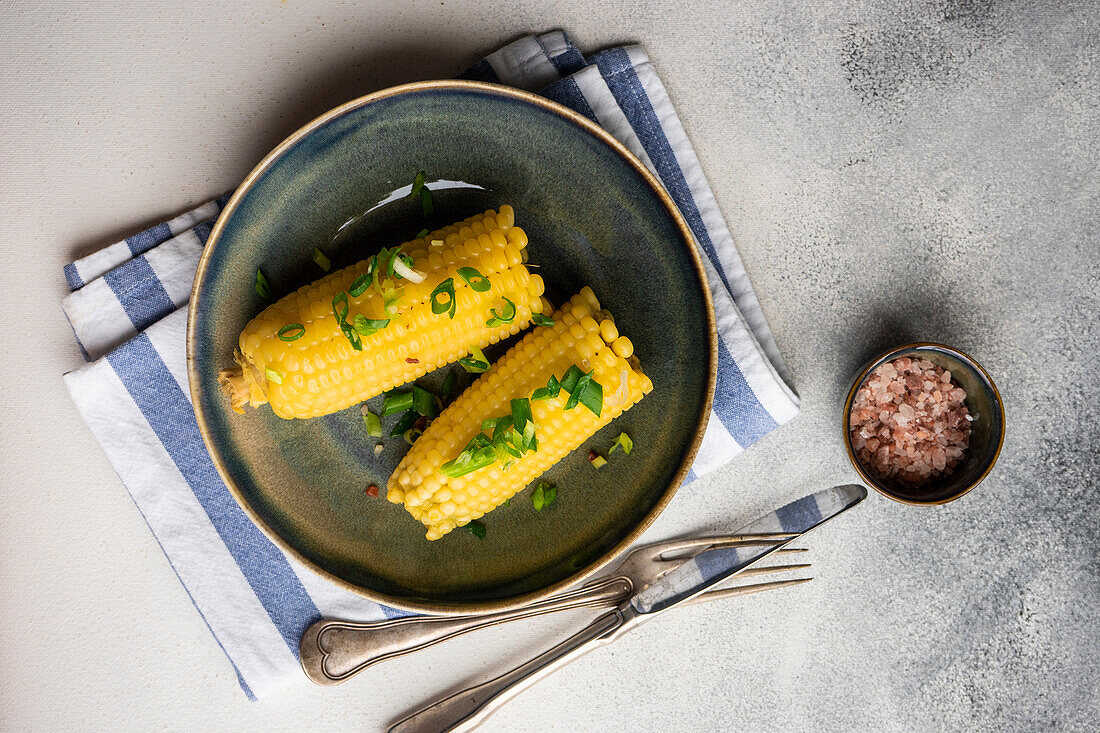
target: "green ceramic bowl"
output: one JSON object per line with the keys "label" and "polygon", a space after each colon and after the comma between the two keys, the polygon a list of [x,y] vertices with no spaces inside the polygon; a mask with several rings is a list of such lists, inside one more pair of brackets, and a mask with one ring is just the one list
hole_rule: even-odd
{"label": "green ceramic bowl", "polygon": [[[549,595],[592,574],[631,544],[665,507],[686,474],[704,431],[715,384],[715,323],[701,262],[684,221],[652,175],[613,138],[581,116],[535,95],[500,86],[468,82],[427,82],[393,88],[352,101],[314,120],[277,147],[246,179],[218,219],[201,260],[191,298],[188,334],[189,376],[198,425],[224,481],[253,521],[284,551],[337,583],[389,606],[428,612],[477,612],[516,606]],[[558,304],[587,284],[613,313],[655,386],[652,393],[546,474],[558,487],[556,503],[536,513],[528,489],[484,518],[485,538],[458,529],[438,541],[426,541],[422,525],[384,497],[385,482],[408,446],[400,439],[387,439],[381,456],[364,430],[358,408],[312,420],[281,420],[266,407],[234,415],[216,383],[219,369],[229,365],[240,330],[263,306],[253,289],[256,269],[261,268],[279,296],[322,275],[311,259],[316,247],[329,252],[336,268],[413,237],[424,226],[443,225],[504,202],[515,207],[517,222],[530,236],[530,258],[548,285],[548,296]],[[435,214],[426,223],[419,203],[392,196],[423,169],[431,181],[464,181],[462,186],[434,192]],[[596,471],[585,458],[589,447],[605,452],[620,431],[631,434],[636,449],[629,457],[617,452],[605,468]],[[380,499],[364,495],[369,483],[383,487]],[[443,380],[439,371],[425,380],[427,387]]]}
{"label": "green ceramic bowl", "polygon": [[[913,343],[891,349],[878,356],[863,367],[854,379],[845,403],[843,421],[844,442],[849,458],[862,480],[888,498],[904,503],[923,506],[942,504],[955,500],[974,488],[989,474],[998,457],[1005,437],[1005,413],[999,393],[991,377],[974,359],[959,350],[936,343]],[[951,372],[953,380],[967,392],[966,406],[972,417],[970,443],[962,461],[952,473],[919,488],[880,478],[857,459],[851,440],[850,421],[852,404],[856,394],[877,367],[884,363],[905,356],[926,359],[936,365]]]}

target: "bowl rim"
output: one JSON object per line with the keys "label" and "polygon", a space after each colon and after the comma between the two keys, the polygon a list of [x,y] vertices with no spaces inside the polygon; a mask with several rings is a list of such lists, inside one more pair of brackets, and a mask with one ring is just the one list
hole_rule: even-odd
{"label": "bowl rim", "polygon": [[[859,370],[850,387],[845,401],[842,416],[842,428],[844,445],[851,464],[863,481],[888,499],[912,506],[931,506],[947,504],[960,498],[971,491],[985,479],[997,462],[1005,439],[1006,430],[1005,413],[1002,399],[996,384],[988,373],[973,357],[959,349],[936,342],[912,342],[886,350],[870,360]],[[997,440],[997,446],[989,463],[977,478],[961,491],[948,497],[936,500],[918,501],[897,496],[881,485],[878,479],[865,470],[855,455],[850,434],[850,424],[851,406],[858,389],[866,379],[872,369],[904,351],[912,350],[917,351],[930,348],[940,349],[951,354],[978,372],[992,388],[995,403],[1000,415],[1001,430]]]}
{"label": "bowl rim", "polygon": [[[354,99],[321,114],[292,133],[268,153],[243,180],[220,213],[203,248],[190,294],[188,306],[186,355],[189,387],[198,428],[216,469],[236,502],[255,525],[281,550],[296,561],[339,587],[389,607],[415,612],[445,615],[483,613],[515,609],[553,595],[596,574],[638,540],[669,504],[684,480],[697,454],[708,423],[715,390],[717,365],[717,336],[716,319],[707,275],[695,239],[682,214],[656,176],[631,152],[608,132],[587,118],[562,105],[528,91],[492,83],[462,80],[431,80],[392,86]],[[214,440],[200,397],[201,380],[196,359],[196,342],[198,295],[206,281],[212,254],[230,217],[261,176],[297,143],[321,126],[350,112],[375,102],[401,95],[434,91],[467,91],[508,98],[530,104],[557,115],[599,140],[620,156],[655,193],[679,230],[682,242],[696,271],[704,303],[707,332],[707,373],[704,397],[696,422],[695,432],[671,481],[641,521],[618,542],[584,567],[556,582],[527,593],[481,602],[436,602],[392,596],[355,584],[316,565],[274,531],[253,508],[233,479]]]}

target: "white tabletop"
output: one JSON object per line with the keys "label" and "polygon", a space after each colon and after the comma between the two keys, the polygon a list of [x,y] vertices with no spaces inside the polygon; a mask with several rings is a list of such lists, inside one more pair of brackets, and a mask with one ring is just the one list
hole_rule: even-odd
{"label": "white tabletop", "polygon": [[645,43],[697,148],[803,399],[803,414],[721,471],[684,488],[647,538],[727,527],[811,490],[853,479],[838,439],[839,404],[846,382],[863,359],[888,345],[918,338],[943,341],[972,352],[996,378],[1008,406],[1009,436],[1000,464],[985,484],[957,504],[922,511],[874,496],[810,540],[814,582],[800,588],[676,611],[533,687],[490,720],[486,730],[917,729],[1091,727],[1100,704],[1098,689],[1100,556],[1097,369],[1100,227],[1097,6],[1084,3],[814,3],[813,12],[788,3],[574,3],[557,0],[350,2],[31,3],[6,0],[0,6],[0,382],[4,389],[0,436],[0,655],[0,727],[12,730],[374,730],[418,703],[526,656],[568,630],[570,619],[543,620],[462,639],[370,670],[337,689],[301,683],[273,699],[251,704],[123,488],[70,402],[59,375],[83,363],[60,308],[63,263],[232,188],[271,147],[312,116],[362,93],[403,81],[452,75],[488,51],[525,32],[564,27],[585,51],[630,40]]}

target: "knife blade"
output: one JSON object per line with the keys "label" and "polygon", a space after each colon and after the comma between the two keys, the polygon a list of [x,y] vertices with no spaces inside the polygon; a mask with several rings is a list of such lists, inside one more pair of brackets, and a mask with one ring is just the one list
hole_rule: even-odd
{"label": "knife blade", "polygon": [[[657,613],[687,600],[729,577],[788,543],[768,546],[718,548],[706,551],[687,561],[631,598],[629,603],[638,614]],[[801,535],[861,502],[868,495],[864,487],[853,484],[838,486],[806,496],[769,513],[736,530],[735,534],[754,534],[782,532]]]}

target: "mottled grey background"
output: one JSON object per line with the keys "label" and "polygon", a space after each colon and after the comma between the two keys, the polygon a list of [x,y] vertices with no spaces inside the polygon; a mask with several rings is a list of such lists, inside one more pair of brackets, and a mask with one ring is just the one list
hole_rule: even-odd
{"label": "mottled grey background", "polygon": [[1100,698],[1100,558],[1098,361],[1100,298],[1100,155],[1100,6],[1082,2],[705,2],[575,3],[562,0],[415,0],[393,5],[288,2],[0,5],[0,202],[1,371],[5,394],[0,441],[0,725],[7,729],[372,730],[424,699],[543,646],[566,631],[563,619],[467,638],[370,671],[339,689],[300,686],[261,704],[245,702],[226,663],[61,387],[58,375],[80,362],[59,307],[64,261],[232,187],[272,145],[313,115],[362,92],[410,79],[446,76],[522,32],[565,26],[586,50],[624,41],[642,41],[652,55],[695,144],[803,398],[803,415],[716,474],[686,487],[648,537],[727,527],[808,491],[854,478],[840,446],[839,407],[848,380],[862,360],[896,342],[928,338],[964,348],[988,367],[1005,397],[1009,430],[1000,464],[981,488],[946,508],[915,509],[876,497],[811,538],[814,582],[799,589],[677,611],[531,689],[493,718],[487,730],[1096,730]]}

